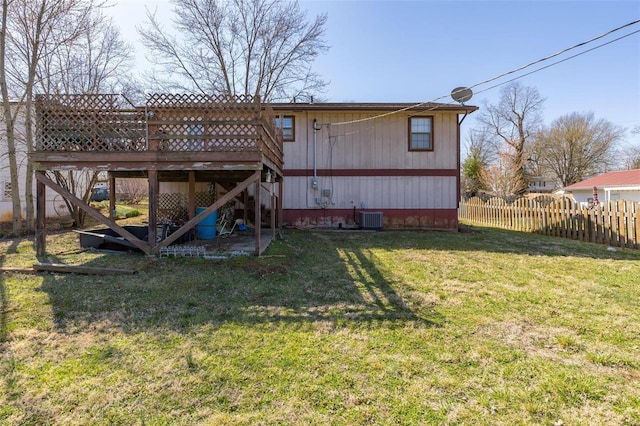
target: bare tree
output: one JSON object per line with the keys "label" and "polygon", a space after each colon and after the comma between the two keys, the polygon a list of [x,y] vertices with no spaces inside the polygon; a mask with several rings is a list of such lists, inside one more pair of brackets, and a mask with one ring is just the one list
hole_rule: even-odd
{"label": "bare tree", "polygon": [[527,187],[527,182],[524,176],[520,171],[524,165],[520,164],[513,165],[513,160],[514,156],[512,153],[504,152],[498,154],[498,161],[483,169],[480,173],[480,180],[483,187],[490,193],[506,200],[516,197],[524,193]]}
{"label": "bare tree", "polygon": [[44,56],[38,65],[36,72],[40,90],[45,93],[119,93],[126,92],[134,80],[130,75],[133,64],[133,47],[122,39],[120,32],[111,19],[106,17],[100,9],[94,9],[87,17],[87,24],[79,28],[75,38],[72,42],[60,45],[54,54]]}
{"label": "bare tree", "polygon": [[468,196],[472,196],[478,193],[478,191],[485,189],[482,178],[483,174],[494,161],[496,154],[493,149],[493,145],[487,137],[487,132],[472,131],[469,132],[467,140],[467,148],[466,146],[467,155],[462,164],[462,188],[464,193]]}
{"label": "bare tree", "polygon": [[[526,182],[525,166],[526,158],[526,149],[537,129],[541,126],[542,120],[541,111],[544,100],[539,94],[536,88],[522,86],[517,82],[513,82],[501,89],[501,95],[497,104],[493,105],[487,104],[477,119],[484,127],[484,132],[493,139],[496,145],[496,152],[502,152],[502,161],[509,160],[518,182]],[[526,191],[526,185],[517,185],[519,195]]]}
{"label": "bare tree", "polygon": [[[48,93],[93,93],[126,91],[129,86],[129,72],[132,67],[133,48],[123,41],[118,30],[113,24],[98,8],[87,16],[87,25],[79,29],[77,36],[74,41],[60,46],[54,54],[43,57],[37,67],[38,81],[42,91]],[[87,203],[91,200],[92,190],[99,177],[99,171],[57,171],[48,173],[58,184]],[[67,209],[76,226],[83,227],[86,217],[86,212],[73,204],[66,202]]]}
{"label": "bare tree", "polygon": [[154,13],[148,13],[148,24],[139,30],[144,44],[149,51],[148,59],[158,67],[152,78],[155,83],[165,89],[236,95],[258,95],[263,101],[289,100],[295,97],[310,96],[327,86],[310,67],[317,56],[328,49],[323,38],[328,15],[322,14],[309,23],[305,10],[301,10],[297,1],[289,2],[278,0],[173,0],[174,27],[178,34],[167,31]]}
{"label": "bare tree", "polygon": [[[623,161],[622,167],[627,170],[636,169],[640,169],[640,145],[636,145],[634,146],[630,146],[623,148],[621,153],[621,157]],[[640,135],[640,125],[637,125],[630,129],[630,132],[632,134]]]}
{"label": "bare tree", "polygon": [[[93,0],[3,0],[2,28],[0,46],[0,78],[2,90],[5,127],[7,131],[8,151],[11,172],[13,209],[13,222],[14,232],[18,233],[22,231],[20,194],[18,190],[18,166],[16,161],[15,130],[15,119],[12,115],[9,99],[11,96],[24,106],[25,124],[24,150],[29,154],[33,149],[33,110],[32,106],[35,86],[37,82],[37,69],[43,58],[58,51],[60,47],[73,42],[77,37],[79,28],[87,25],[87,17],[97,2]],[[27,230],[31,230],[33,225],[34,206],[33,199],[33,173],[31,164],[27,162],[25,177],[25,205]]]}
{"label": "bare tree", "polygon": [[[11,95],[24,107],[25,123],[24,152],[31,153],[34,147],[33,99],[37,91],[52,93],[93,93],[104,90],[113,91],[130,86],[120,81],[120,76],[126,76],[131,64],[131,47],[123,43],[118,32],[110,21],[100,12],[105,3],[101,0],[23,0],[19,1],[3,0],[3,31],[0,35],[0,83],[5,89],[3,93],[3,105],[12,177],[12,187],[17,189],[18,171],[17,164],[14,159],[16,147],[11,145],[15,138],[15,118],[8,116],[8,100]],[[34,215],[33,188],[33,166],[27,161],[25,175],[25,204],[27,231],[32,229]],[[21,227],[20,195],[17,190],[13,193],[14,211],[14,231],[19,232]],[[88,199],[91,187],[81,197]],[[61,179],[60,184],[69,180]]]}
{"label": "bare tree", "polygon": [[19,234],[22,232],[22,213],[19,193],[18,168],[16,152],[16,139],[15,128],[16,112],[11,103],[9,92],[10,77],[7,72],[6,68],[8,53],[9,31],[8,27],[9,23],[9,8],[13,2],[8,0],[2,0],[2,11],[0,35],[0,90],[2,97],[3,114],[5,129],[5,135],[7,142],[7,153],[9,162],[10,174],[10,179],[12,191],[12,210],[13,214],[12,227],[14,233]]}
{"label": "bare tree", "polygon": [[536,149],[537,157],[541,167],[550,175],[556,177],[562,186],[567,186],[611,169],[614,165],[616,144],[621,138],[624,133],[623,129],[603,119],[596,119],[593,113],[571,113],[554,120],[550,127],[540,132],[536,142]]}
{"label": "bare tree", "polygon": [[138,203],[144,198],[148,196],[148,185],[145,179],[132,178],[128,179],[122,179],[118,180],[117,185],[117,192],[126,200],[134,204]]}
{"label": "bare tree", "polygon": [[622,156],[623,160],[622,165],[623,169],[627,170],[640,169],[640,146],[632,146],[625,148],[622,152]]}

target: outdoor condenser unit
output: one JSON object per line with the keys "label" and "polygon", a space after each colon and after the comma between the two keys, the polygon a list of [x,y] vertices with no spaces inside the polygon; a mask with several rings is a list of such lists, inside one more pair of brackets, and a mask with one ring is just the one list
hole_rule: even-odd
{"label": "outdoor condenser unit", "polygon": [[383,227],[383,212],[369,212],[359,211],[359,225],[361,229],[372,230],[381,230]]}

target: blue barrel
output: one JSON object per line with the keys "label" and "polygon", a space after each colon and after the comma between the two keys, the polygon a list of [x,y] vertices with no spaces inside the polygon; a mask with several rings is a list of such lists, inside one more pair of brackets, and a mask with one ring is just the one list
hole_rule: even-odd
{"label": "blue barrel", "polygon": [[[217,211],[211,213],[204,219],[196,225],[197,238],[200,240],[211,240],[215,239],[216,233]],[[199,215],[207,209],[206,207],[197,207],[196,213]]]}

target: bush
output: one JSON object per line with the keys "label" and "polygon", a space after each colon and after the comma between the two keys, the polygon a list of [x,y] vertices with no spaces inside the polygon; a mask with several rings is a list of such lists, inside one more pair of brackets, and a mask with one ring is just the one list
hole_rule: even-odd
{"label": "bush", "polygon": [[132,210],[128,212],[125,215],[126,218],[130,218],[139,216],[141,214],[139,210]]}

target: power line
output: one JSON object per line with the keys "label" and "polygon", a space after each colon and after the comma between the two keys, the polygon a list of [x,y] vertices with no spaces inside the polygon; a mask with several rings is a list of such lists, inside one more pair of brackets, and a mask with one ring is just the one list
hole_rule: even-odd
{"label": "power line", "polygon": [[582,55],[620,40],[635,34],[640,33],[640,30],[637,30],[617,38],[601,44],[558,61],[552,63],[529,72],[518,76],[476,92],[477,93],[482,93],[500,86],[524,77],[538,72]]}
{"label": "power line", "polygon": [[[502,74],[471,86],[470,88],[486,84],[525,69],[563,54],[580,47],[584,46],[630,26],[640,23],[640,19],[618,27],[604,33],[589,40],[580,43],[543,58],[539,59],[528,64]],[[624,38],[623,36],[611,42]],[[606,43],[598,47],[603,46],[610,43]],[[629,35],[636,33],[636,32],[628,34]],[[594,50],[596,48],[585,51]]]}
{"label": "power line", "polygon": [[[640,19],[617,27],[602,34],[585,41],[564,49],[556,53],[534,61],[517,68],[503,73],[478,83],[473,84],[468,88],[474,88],[486,84],[504,77],[518,72],[561,55],[575,49],[589,44],[623,29],[640,23]],[[640,32],[640,29],[615,39],[548,65],[524,74],[482,90],[476,93],[481,93],[492,89],[548,68],[610,44]],[[370,117],[354,120],[331,123],[328,124],[336,126],[359,123],[381,118],[420,107],[448,97],[451,94],[447,94],[435,98],[429,101],[419,103],[396,110]],[[437,107],[433,107],[423,110],[427,111],[435,109]]]}

